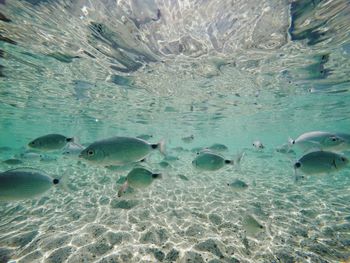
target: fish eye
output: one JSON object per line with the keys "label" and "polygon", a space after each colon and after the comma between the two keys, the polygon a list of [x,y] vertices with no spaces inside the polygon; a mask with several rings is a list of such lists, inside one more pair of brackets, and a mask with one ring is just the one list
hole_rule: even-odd
{"label": "fish eye", "polygon": [[88,156],[93,156],[94,155],[94,151],[92,150],[88,150],[87,152]]}
{"label": "fish eye", "polygon": [[346,158],[345,157],[341,157],[341,161],[345,162],[346,160]]}

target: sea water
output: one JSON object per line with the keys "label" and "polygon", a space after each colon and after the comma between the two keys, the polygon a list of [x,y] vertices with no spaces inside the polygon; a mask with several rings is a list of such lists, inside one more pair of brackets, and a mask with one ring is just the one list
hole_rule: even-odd
{"label": "sea water", "polygon": [[[286,154],[275,151],[282,145],[308,131],[350,132],[349,81],[350,37],[349,32],[350,6],[347,0],[321,1],[239,1],[166,1],[160,0],[86,1],[2,0],[0,4],[0,160],[0,171],[21,167],[40,169],[53,177],[64,178],[66,187],[55,187],[33,199],[0,203],[0,262],[313,262],[348,262],[350,258],[350,185],[349,168],[323,176],[307,176],[295,183],[293,163],[305,153],[299,150]],[[155,172],[162,173],[162,179],[156,180],[148,188],[131,190],[119,198],[117,193],[122,184],[120,179],[132,169],[133,165],[112,168],[90,164],[73,155],[62,155],[62,151],[28,153],[27,145],[33,139],[52,132],[76,138],[85,146],[95,141],[113,136],[128,136],[151,135],[150,143],[165,141],[167,159],[156,151],[151,153],[141,165]],[[228,149],[219,153],[227,159],[235,159],[237,154],[244,153],[240,165],[228,165],[217,171],[198,171],[191,163],[200,148],[208,147],[215,143],[224,144]],[[238,178],[249,186],[241,190],[227,186]],[[252,144],[256,139],[263,143],[265,149],[255,149]],[[22,160],[22,164],[8,164],[3,161],[12,158]],[[260,229],[249,224],[251,216],[261,225]]]}

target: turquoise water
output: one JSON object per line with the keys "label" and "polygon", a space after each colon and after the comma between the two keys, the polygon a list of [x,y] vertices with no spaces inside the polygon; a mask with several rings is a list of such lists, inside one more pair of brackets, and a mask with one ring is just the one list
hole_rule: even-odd
{"label": "turquoise water", "polygon": [[[350,132],[349,82],[350,32],[348,28],[350,9],[349,1],[164,1],[149,0],[111,1],[2,1],[0,6],[0,171],[21,167],[40,169],[53,177],[64,178],[66,187],[55,187],[33,199],[0,203],[0,262],[341,262],[348,262],[350,258],[350,188],[349,167],[328,175],[318,176],[305,175],[303,180],[295,182],[293,163],[305,153],[295,147],[295,154],[277,153],[276,148],[308,131]],[[51,133],[57,133],[76,138],[85,146],[95,141],[113,136],[153,135],[148,141],[155,143],[165,139],[168,156],[178,157],[164,165],[162,155],[156,151],[151,153],[142,165],[164,176],[147,188],[127,193],[120,198],[116,196],[121,184],[118,180],[132,170],[133,164],[113,169],[88,163],[73,155],[63,155],[61,150],[53,152],[28,152],[27,146],[34,138]],[[191,165],[198,147],[208,147],[215,143],[224,144],[229,149],[219,153],[227,159],[234,159],[237,154],[244,152],[240,167],[228,165],[216,172],[202,172]],[[236,179],[243,180],[249,188],[239,190],[226,186]],[[258,139],[266,147],[260,151],[251,144]],[[16,165],[2,162],[14,157],[23,162]],[[248,223],[251,216],[263,227],[259,229]],[[193,135],[193,140],[182,139]]]}

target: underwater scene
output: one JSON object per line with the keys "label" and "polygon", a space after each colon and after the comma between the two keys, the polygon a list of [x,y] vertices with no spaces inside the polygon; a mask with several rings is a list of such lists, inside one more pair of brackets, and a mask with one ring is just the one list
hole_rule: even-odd
{"label": "underwater scene", "polygon": [[350,2],[346,0],[193,0],[0,0],[0,263],[42,262],[47,263],[74,262],[118,263],[129,262],[229,263],[350,262]]}

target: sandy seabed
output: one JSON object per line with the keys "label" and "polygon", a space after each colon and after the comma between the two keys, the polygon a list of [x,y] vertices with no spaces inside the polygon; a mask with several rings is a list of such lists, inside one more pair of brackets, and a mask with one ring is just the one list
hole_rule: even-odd
{"label": "sandy seabed", "polygon": [[[350,184],[349,169],[329,177],[308,177],[298,184],[293,181],[293,170],[288,160],[278,153],[248,152],[244,158],[240,168],[229,166],[215,172],[201,172],[192,167],[191,162],[195,155],[187,150],[179,153],[179,160],[170,162],[167,168],[158,166],[160,156],[152,156],[144,166],[163,173],[163,178],[155,181],[146,189],[130,191],[118,199],[117,192],[121,184],[117,182],[120,177],[126,175],[129,168],[118,170],[92,166],[68,158],[46,163],[38,162],[27,165],[43,169],[51,175],[64,176],[67,187],[54,187],[37,199],[0,204],[0,262],[97,262],[101,263],[114,262],[276,262],[350,262]],[[259,230],[247,227],[245,220],[248,215],[254,217],[264,228]],[[227,185],[237,178],[248,183],[248,188],[240,191]],[[11,168],[3,164],[1,170]]]}

